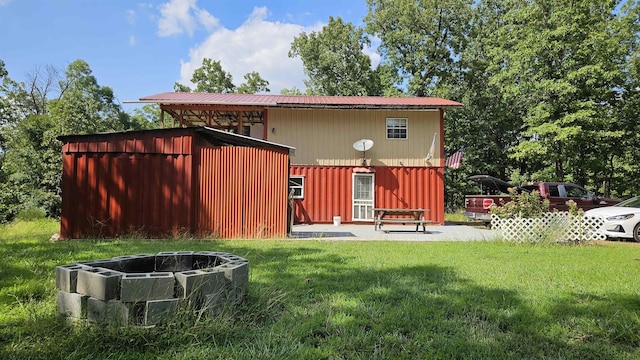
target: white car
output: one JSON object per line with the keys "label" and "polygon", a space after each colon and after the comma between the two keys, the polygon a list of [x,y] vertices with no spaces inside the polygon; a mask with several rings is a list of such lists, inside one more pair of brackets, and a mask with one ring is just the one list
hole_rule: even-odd
{"label": "white car", "polygon": [[606,236],[612,238],[625,238],[632,239],[637,242],[640,242],[640,196],[636,196],[612,206],[592,209],[585,212],[585,216],[596,216],[601,218],[605,221],[602,230]]}

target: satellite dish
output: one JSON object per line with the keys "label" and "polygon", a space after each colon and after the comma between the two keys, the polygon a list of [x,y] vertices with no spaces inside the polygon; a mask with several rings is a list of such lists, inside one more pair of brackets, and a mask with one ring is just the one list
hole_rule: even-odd
{"label": "satellite dish", "polygon": [[363,152],[370,150],[374,144],[372,140],[366,139],[362,139],[355,142],[354,141],[353,147],[355,150]]}
{"label": "satellite dish", "polygon": [[353,148],[358,151],[362,151],[362,165],[366,167],[366,151],[371,149],[373,145],[374,144],[372,140],[368,139],[362,139],[353,143]]}

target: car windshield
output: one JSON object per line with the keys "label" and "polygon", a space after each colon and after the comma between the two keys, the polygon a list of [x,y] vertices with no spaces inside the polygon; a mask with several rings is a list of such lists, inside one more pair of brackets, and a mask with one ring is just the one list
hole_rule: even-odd
{"label": "car windshield", "polygon": [[637,196],[624,201],[617,204],[614,206],[625,207],[633,207],[640,208],[640,196]]}

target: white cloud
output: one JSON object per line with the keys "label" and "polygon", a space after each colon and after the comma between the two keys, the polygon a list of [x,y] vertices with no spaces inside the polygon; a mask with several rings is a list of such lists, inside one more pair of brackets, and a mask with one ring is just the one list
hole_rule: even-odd
{"label": "white cloud", "polygon": [[12,0],[0,0],[0,6],[4,6],[9,4]]}
{"label": "white cloud", "polygon": [[160,13],[161,17],[158,21],[158,36],[168,36],[180,34],[185,32],[191,37],[198,26],[202,26],[209,31],[213,30],[218,26],[219,20],[205,10],[198,7],[195,0],[171,0],[168,2],[160,5]]}
{"label": "white cloud", "polygon": [[131,47],[135,47],[136,43],[136,41],[135,36],[131,35],[129,39],[129,46]]}
{"label": "white cloud", "polygon": [[381,39],[377,37],[373,36],[371,39],[371,46],[364,46],[363,53],[371,58],[371,63],[372,69],[376,69],[381,61],[381,56],[377,51],[381,43]]}
{"label": "white cloud", "polygon": [[219,60],[224,70],[232,74],[234,82],[237,86],[244,82],[243,75],[256,70],[265,80],[269,81],[271,93],[278,94],[282,89],[296,87],[304,91],[303,79],[305,78],[302,61],[298,58],[288,58],[292,40],[303,31],[308,32],[321,30],[322,24],[309,27],[293,24],[267,21],[268,11],[266,7],[256,7],[248,18],[241,26],[234,30],[220,28],[211,33],[205,41],[190,50],[188,61],[182,61],[180,83],[189,85],[194,70],[201,67],[203,58],[209,58],[213,60]]}
{"label": "white cloud", "polygon": [[[134,10],[130,9],[129,8],[126,12],[126,21],[131,25],[135,25],[136,17],[136,13]],[[1,1],[3,0],[0,0]]]}

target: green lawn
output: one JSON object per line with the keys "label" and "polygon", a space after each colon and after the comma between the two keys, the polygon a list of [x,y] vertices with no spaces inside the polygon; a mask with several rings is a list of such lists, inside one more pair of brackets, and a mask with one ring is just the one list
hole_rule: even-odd
{"label": "green lawn", "polygon": [[[640,273],[640,247],[622,243],[613,245],[553,246],[515,245],[501,242],[441,243],[295,241],[134,240],[49,242],[50,235],[57,230],[57,222],[43,221],[8,225],[0,228],[0,359],[20,358],[65,359],[121,358],[210,359],[438,359],[466,358],[471,359],[628,359],[640,357],[640,291],[637,278]],[[55,266],[84,260],[131,254],[179,250],[205,250],[230,252],[249,259],[251,269],[249,296],[242,308],[227,309],[214,320],[199,320],[183,314],[171,324],[154,328],[128,327],[101,327],[63,322],[56,314]]]}

